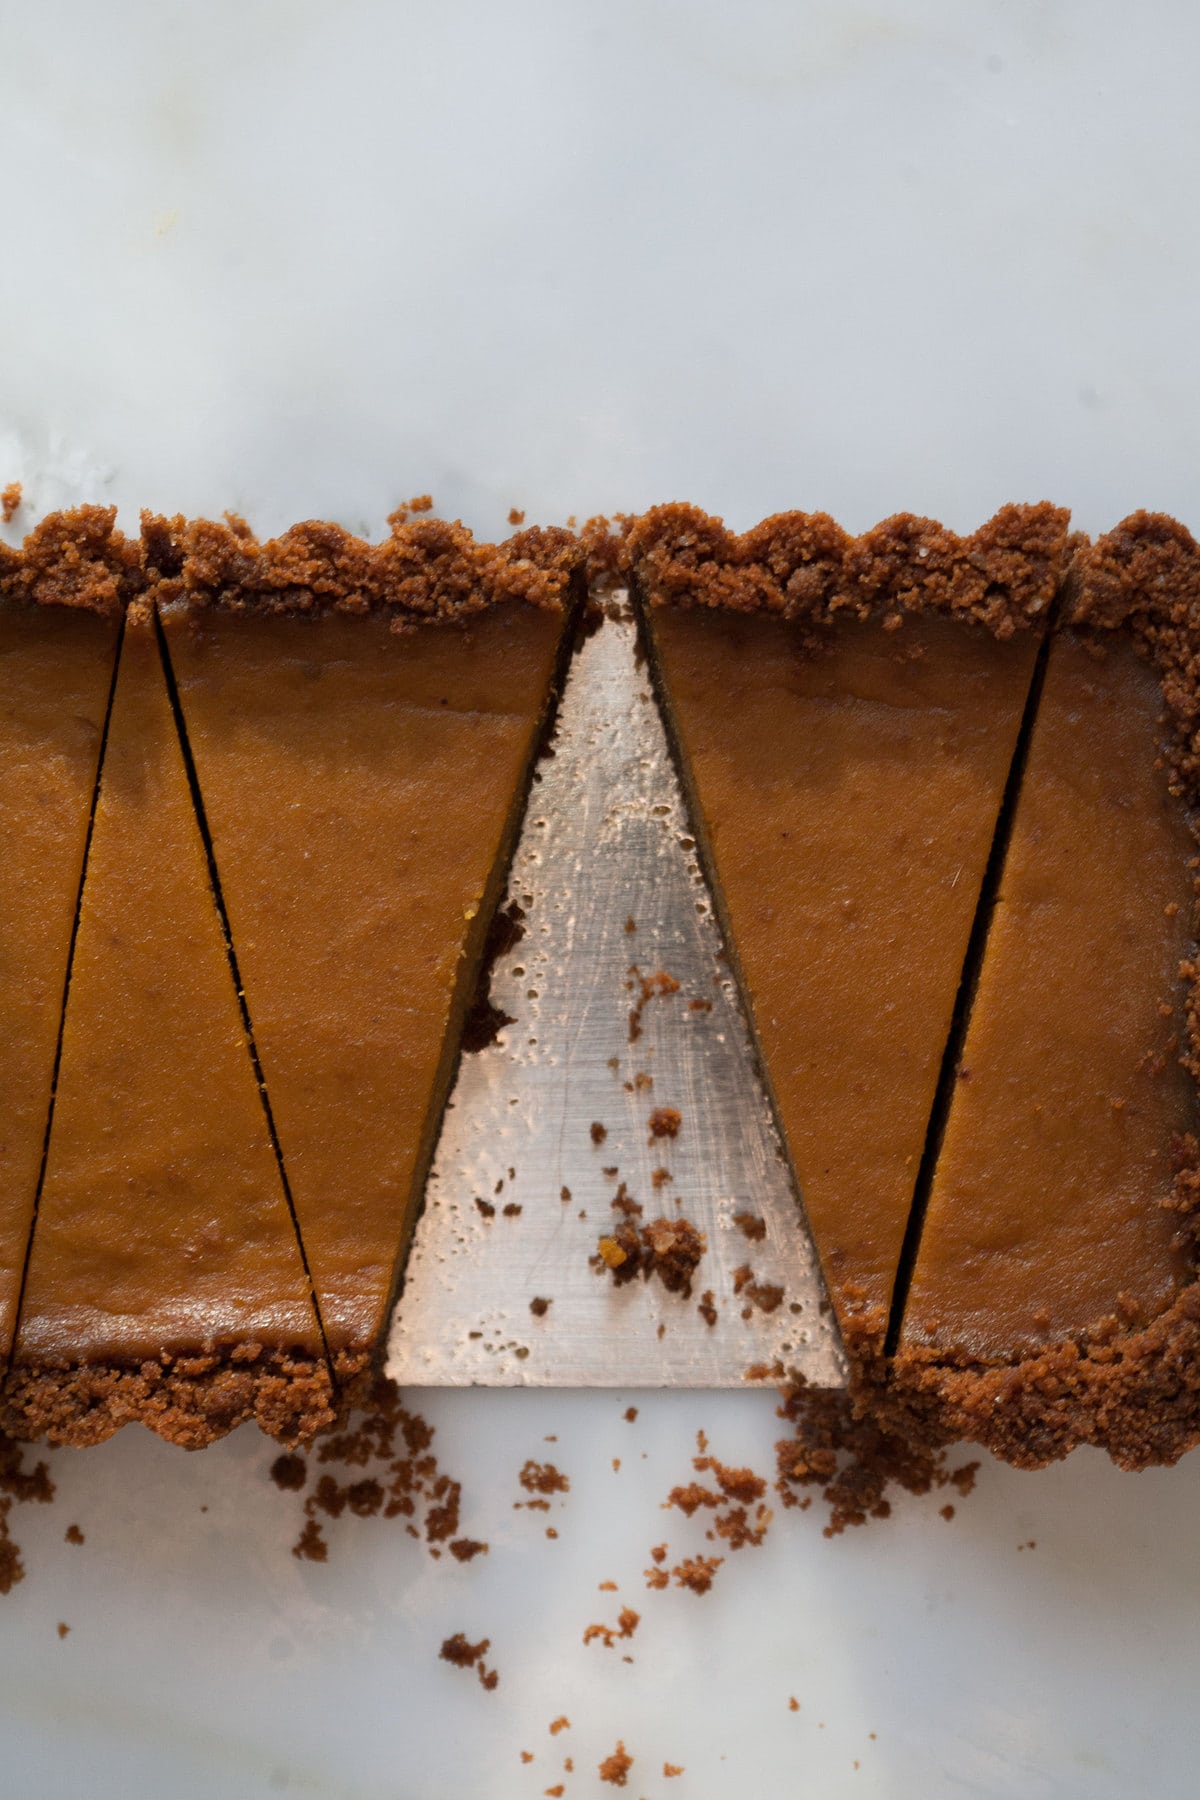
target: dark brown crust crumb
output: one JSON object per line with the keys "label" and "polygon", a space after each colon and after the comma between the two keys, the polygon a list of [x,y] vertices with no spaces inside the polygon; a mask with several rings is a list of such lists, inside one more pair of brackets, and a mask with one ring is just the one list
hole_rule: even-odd
{"label": "dark brown crust crumb", "polygon": [[443,1641],[439,1654],[441,1658],[456,1667],[473,1667],[477,1661],[490,1647],[490,1640],[485,1639],[472,1646],[463,1633],[457,1633]]}
{"label": "dark brown crust crumb", "polygon": [[271,1467],[270,1476],[275,1485],[283,1491],[301,1491],[304,1487],[307,1479],[308,1465],[303,1457],[295,1453],[286,1453],[275,1459]]}
{"label": "dark brown crust crumb", "polygon": [[267,1434],[288,1447],[307,1442],[334,1421],[333,1391],[325,1363],[300,1350],[274,1350],[251,1344],[212,1352],[164,1358],[135,1365],[95,1364],[63,1368],[14,1368],[5,1384],[3,1429],[15,1439],[43,1439],[53,1445],[84,1447],[100,1444],[128,1423],[143,1423],[167,1441],[191,1450],[205,1447],[251,1419]]}
{"label": "dark brown crust crumb", "polygon": [[24,1579],[25,1571],[20,1549],[10,1537],[7,1525],[7,1512],[11,1503],[5,1502],[0,1505],[0,1595],[7,1596],[15,1585]]}
{"label": "dark brown crust crumb", "polygon": [[546,1497],[556,1494],[569,1492],[570,1487],[569,1478],[550,1462],[540,1463],[533,1459],[527,1459],[518,1476],[520,1484],[526,1492]]}
{"label": "dark brown crust crumb", "polygon": [[158,603],[277,614],[385,613],[397,630],[425,621],[467,620],[499,602],[516,602],[561,609],[574,574],[583,564],[583,550],[572,533],[556,528],[527,528],[497,546],[477,541],[462,523],[424,518],[410,521],[403,508],[390,518],[391,535],[375,545],[325,521],[298,522],[278,538],[260,543],[244,521],[231,515],[223,522],[143,515],[142,528],[148,574]]}
{"label": "dark brown crust crumb", "polygon": [[710,1591],[717,1570],[725,1562],[723,1557],[698,1555],[682,1559],[672,1570],[671,1574],[677,1587],[702,1595]]}
{"label": "dark brown crust crumb", "polygon": [[292,1555],[298,1559],[322,1563],[328,1562],[328,1544],[318,1521],[310,1518],[304,1525],[296,1542],[292,1547]]}
{"label": "dark brown crust crumb", "polygon": [[499,1679],[497,1671],[488,1669],[483,1659],[490,1647],[490,1639],[485,1638],[472,1645],[461,1632],[443,1641],[438,1656],[453,1666],[466,1669],[474,1668],[484,1689],[490,1692],[496,1688]]}
{"label": "dark brown crust crumb", "polygon": [[619,545],[620,563],[652,605],[698,606],[774,614],[827,626],[841,613],[899,623],[906,613],[931,612],[973,619],[1003,639],[1045,617],[1064,576],[1069,552],[1067,511],[1046,503],[1006,506],[970,536],[960,537],[936,522],[906,514],[895,515],[854,539],[827,515],[792,512],[773,515],[740,536],[727,530],[721,520],[683,502],[654,507],[634,522]]}
{"label": "dark brown crust crumb", "polygon": [[[928,1444],[970,1438],[1017,1467],[1036,1468],[1059,1459],[1081,1443],[1102,1448],[1124,1469],[1172,1463],[1200,1441],[1200,1279],[1192,1279],[1152,1323],[1133,1327],[1115,1311],[1073,1338],[1003,1364],[982,1364],[920,1347],[906,1347],[888,1370],[863,1369],[861,1393],[882,1419]],[[1200,803],[1200,545],[1172,518],[1142,512],[1134,513],[1112,532],[1077,551],[1070,574],[1065,622],[1097,635],[1126,630],[1157,669],[1165,698],[1168,779],[1189,809]],[[1172,1145],[1177,1180],[1171,1203],[1196,1270],[1200,1175],[1197,1143],[1188,1137]],[[1200,963],[1183,969],[1189,979],[1188,1040],[1183,1059],[1195,1079],[1200,1077]]]}
{"label": "dark brown crust crumb", "polygon": [[692,1277],[707,1248],[705,1235],[684,1217],[671,1220],[660,1219],[643,1228],[650,1241],[654,1258],[654,1272],[667,1290],[689,1299],[692,1293]]}
{"label": "dark brown crust crumb", "polygon": [[448,1547],[455,1560],[463,1563],[472,1561],[478,1555],[488,1553],[490,1547],[487,1542],[463,1537],[451,1540]]}
{"label": "dark brown crust crumb", "polygon": [[618,1740],[615,1750],[597,1766],[600,1779],[615,1786],[623,1787],[627,1785],[628,1773],[633,1765],[634,1758],[627,1753],[623,1741]]}
{"label": "dark brown crust crumb", "polygon": [[116,529],[116,507],[82,506],[73,510],[50,514],[31,530],[18,549],[0,543],[0,600],[81,608],[106,616],[117,616],[144,587],[139,540],[128,538]]}
{"label": "dark brown crust crumb", "polygon": [[640,1622],[640,1616],[637,1611],[626,1605],[619,1610],[617,1625],[611,1627],[601,1622],[590,1624],[584,1629],[582,1642],[586,1646],[595,1641],[601,1641],[605,1647],[612,1648],[616,1641],[632,1638]]}
{"label": "dark brown crust crumb", "polygon": [[[26,1445],[0,1435],[0,1596],[6,1596],[16,1584],[24,1578],[25,1571],[20,1549],[11,1534],[9,1521],[13,1504],[48,1503],[54,1499],[55,1489],[46,1464],[40,1461],[31,1468],[25,1466]],[[66,1534],[67,1541],[83,1543],[83,1536],[76,1526],[70,1526]]]}
{"label": "dark brown crust crumb", "polygon": [[660,1218],[640,1227],[625,1218],[600,1238],[593,1266],[610,1273],[615,1285],[620,1286],[636,1278],[639,1273],[647,1280],[656,1275],[668,1291],[690,1299],[692,1292],[692,1278],[707,1249],[707,1238],[686,1218],[667,1219]]}

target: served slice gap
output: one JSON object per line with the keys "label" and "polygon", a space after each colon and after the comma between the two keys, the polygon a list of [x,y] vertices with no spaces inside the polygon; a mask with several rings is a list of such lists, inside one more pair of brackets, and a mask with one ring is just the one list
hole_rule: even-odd
{"label": "served slice gap", "polygon": [[847,1347],[863,1362],[881,1354],[900,1253],[970,933],[1043,629],[1066,563],[1066,514],[1045,506],[1006,508],[971,538],[961,539],[930,522],[900,516],[853,540],[822,515],[782,514],[738,538],[692,507],[656,508],[631,530],[624,552],[643,606],[654,673],[772,1097]]}
{"label": "served slice gap", "polygon": [[240,528],[158,521],[146,524],[163,628],[282,1156],[336,1372],[345,1388],[370,1371],[381,1349],[493,914],[500,896],[542,733],[570,646],[572,617],[582,589],[579,547],[567,533],[526,531],[499,547],[478,545],[460,525],[396,522],[391,539],[373,547],[330,526],[302,526],[262,546]]}
{"label": "served slice gap", "polygon": [[332,1419],[331,1384],[310,1291],[282,1191],[244,1034],[149,607],[137,599],[129,607],[85,880],[66,1012],[54,1120],[6,1397],[6,1430],[62,1443],[94,1444],[133,1420],[188,1448],[206,1444],[249,1417],[283,1442],[303,1440]]}

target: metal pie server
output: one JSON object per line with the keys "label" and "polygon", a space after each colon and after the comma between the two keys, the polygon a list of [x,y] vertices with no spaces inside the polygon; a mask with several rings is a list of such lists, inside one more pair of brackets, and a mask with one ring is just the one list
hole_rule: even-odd
{"label": "metal pie server", "polygon": [[[550,754],[539,763],[509,878],[508,896],[523,912],[523,936],[493,965],[490,999],[513,1020],[487,1048],[463,1055],[447,1108],[390,1334],[386,1371],[404,1386],[737,1387],[783,1364],[817,1387],[845,1386],[845,1363],[814,1247],[780,1145],[697,856],[662,722],[638,650],[638,628],[623,595],[615,595],[601,627],[583,641],[568,671]],[[636,1227],[683,1217],[700,1230],[706,1243],[686,1293],[669,1291],[657,1277],[617,1282],[600,1245],[624,1219]]]}

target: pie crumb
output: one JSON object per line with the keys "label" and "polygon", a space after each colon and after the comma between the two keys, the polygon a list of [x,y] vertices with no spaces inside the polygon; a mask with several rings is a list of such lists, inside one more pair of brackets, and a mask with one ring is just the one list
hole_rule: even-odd
{"label": "pie crumb", "polygon": [[299,1559],[322,1563],[328,1561],[328,1545],[318,1521],[310,1517],[306,1522],[292,1550],[293,1555]]}
{"label": "pie crumb", "polygon": [[623,1787],[627,1785],[628,1773],[633,1764],[633,1758],[628,1754],[622,1741],[618,1740],[615,1750],[598,1765],[598,1772],[601,1780],[616,1786]]}
{"label": "pie crumb", "polygon": [[451,1553],[459,1562],[469,1562],[476,1556],[480,1554],[488,1554],[489,1546],[486,1542],[465,1538],[459,1538],[450,1542],[449,1547]]}
{"label": "pie crumb", "polygon": [[301,1455],[293,1453],[279,1455],[271,1465],[270,1478],[282,1491],[299,1491],[304,1487],[307,1477],[307,1464]]}
{"label": "pie crumb", "polygon": [[472,1645],[462,1633],[457,1633],[443,1641],[438,1657],[459,1668],[475,1668],[481,1684],[486,1691],[492,1691],[497,1687],[499,1679],[497,1671],[488,1668],[483,1660],[490,1647],[490,1638],[485,1638]]}
{"label": "pie crumb", "polygon": [[527,1493],[543,1496],[569,1492],[570,1480],[550,1462],[539,1463],[532,1459],[527,1459],[518,1476],[520,1484]]}
{"label": "pie crumb", "polygon": [[724,1557],[712,1557],[696,1556],[684,1559],[670,1571],[678,1588],[689,1590],[699,1595],[707,1593],[711,1588],[716,1571],[724,1561]]}

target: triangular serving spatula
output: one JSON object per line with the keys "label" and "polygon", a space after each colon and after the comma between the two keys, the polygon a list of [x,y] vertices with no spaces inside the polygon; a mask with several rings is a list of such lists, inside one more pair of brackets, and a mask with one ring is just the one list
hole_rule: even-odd
{"label": "triangular serving spatula", "polygon": [[[639,653],[637,625],[619,594],[570,665],[550,754],[540,761],[509,881],[507,907],[523,930],[491,969],[490,1001],[511,1020],[486,1048],[464,1054],[449,1102],[390,1335],[387,1374],[407,1386],[735,1387],[782,1364],[821,1388],[845,1386],[845,1363],[802,1209],[783,1158],[693,842],[662,724]],[[618,1232],[684,1219],[703,1235],[706,1247],[690,1276],[690,1293],[667,1288],[657,1274],[621,1281]]]}

